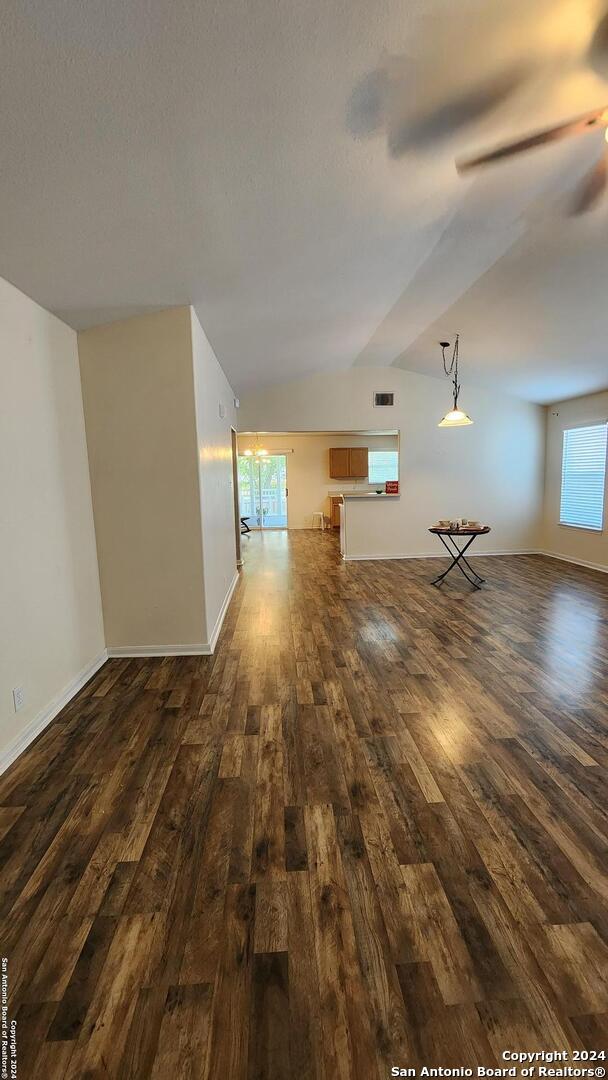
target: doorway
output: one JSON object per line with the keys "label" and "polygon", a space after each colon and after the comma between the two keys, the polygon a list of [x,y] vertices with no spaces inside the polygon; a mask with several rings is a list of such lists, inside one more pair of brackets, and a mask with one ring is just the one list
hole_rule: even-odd
{"label": "doorway", "polygon": [[238,458],[239,512],[240,518],[246,518],[249,528],[260,529],[287,528],[287,459],[286,454],[242,455]]}

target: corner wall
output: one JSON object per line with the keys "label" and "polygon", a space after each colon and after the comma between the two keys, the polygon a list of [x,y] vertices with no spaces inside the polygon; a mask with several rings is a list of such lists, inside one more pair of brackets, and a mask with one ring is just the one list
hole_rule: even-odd
{"label": "corner wall", "polygon": [[198,452],[203,568],[205,588],[205,607],[206,639],[213,649],[221,625],[221,621],[237,581],[231,428],[236,426],[236,410],[234,406],[234,394],[194,311],[191,307],[192,358]]}
{"label": "corner wall", "polygon": [[[76,690],[106,658],[76,339],[76,333],[12,286],[0,278],[0,506],[0,596],[0,769],[8,765]],[[25,690],[25,705],[18,713],[13,710],[12,688],[20,686]]]}
{"label": "corner wall", "polygon": [[608,570],[608,473],[606,479],[604,532],[559,525],[560,506],[563,434],[565,428],[608,420],[608,390],[600,393],[563,401],[547,407],[546,466],[543,525],[543,549],[549,554],[599,569]]}
{"label": "corner wall", "polygon": [[[440,517],[467,517],[490,523],[492,532],[476,541],[475,552],[515,552],[538,550],[540,545],[544,477],[545,415],[541,407],[465,384],[461,403],[475,421],[471,427],[441,430],[436,425],[451,403],[449,380],[436,379],[394,368],[361,368],[279,384],[242,397],[238,426],[245,431],[367,430],[400,429],[400,499],[389,506],[369,505],[370,533],[361,539],[362,553],[376,558],[439,555],[437,540],[426,531]],[[396,402],[393,408],[374,408],[373,390],[395,391]]]}
{"label": "corner wall", "polygon": [[107,649],[126,654],[204,651],[207,642],[192,357],[190,308],[180,307],[93,328],[78,334],[78,341]]}

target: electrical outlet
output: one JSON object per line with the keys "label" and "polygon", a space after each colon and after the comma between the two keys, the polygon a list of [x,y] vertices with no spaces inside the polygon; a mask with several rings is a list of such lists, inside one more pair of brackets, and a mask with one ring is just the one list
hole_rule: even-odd
{"label": "electrical outlet", "polygon": [[14,709],[16,713],[24,706],[25,702],[25,692],[23,687],[17,687],[12,690],[13,695]]}

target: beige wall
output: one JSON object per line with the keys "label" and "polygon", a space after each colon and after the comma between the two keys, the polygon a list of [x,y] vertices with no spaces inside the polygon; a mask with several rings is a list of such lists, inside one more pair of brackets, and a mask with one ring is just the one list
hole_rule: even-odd
{"label": "beige wall", "polygon": [[218,623],[236,579],[236,549],[234,515],[231,427],[236,425],[236,412],[233,392],[194,312],[191,308],[192,356],[194,376],[200,493],[200,507],[203,545],[203,566],[205,590],[206,641],[213,643],[219,628]]}
{"label": "beige wall", "polygon": [[547,407],[546,469],[543,527],[543,548],[549,553],[603,569],[608,569],[608,476],[605,503],[605,527],[602,533],[559,525],[563,434],[565,428],[596,422],[606,421],[608,417],[608,391],[561,402]]}
{"label": "beige wall", "polygon": [[[79,678],[103,658],[104,641],[76,339],[75,333],[8,283],[0,279],[0,505],[0,759],[4,765]],[[16,714],[13,709],[12,688],[23,686],[26,706]]]}
{"label": "beige wall", "polygon": [[[543,493],[545,414],[543,408],[469,385],[464,375],[461,403],[475,421],[471,427],[441,430],[436,425],[451,403],[449,382],[391,368],[362,368],[283,383],[243,397],[239,417],[240,430],[357,430],[391,428],[400,430],[400,472],[401,498],[390,505],[365,504],[356,515],[369,514],[369,533],[361,538],[360,551],[375,556],[437,554],[436,540],[426,530],[439,517],[464,516],[484,520],[492,526],[492,533],[476,542],[477,551],[531,551],[539,548]],[[394,390],[396,397],[395,407],[388,409],[373,408],[373,390]]]}
{"label": "beige wall", "polygon": [[[399,438],[395,435],[373,436],[368,435],[306,434],[262,436],[260,441],[271,451],[294,451],[287,454],[288,512],[288,528],[293,529],[308,529],[312,527],[312,512],[320,510],[329,515],[329,492],[335,493],[347,490],[367,490],[369,486],[367,479],[358,481],[340,481],[329,477],[329,447],[367,446],[371,449],[397,449]],[[256,437],[249,435],[239,435],[239,451],[256,447]]]}
{"label": "beige wall", "polygon": [[192,358],[190,308],[183,307],[137,317],[81,332],[78,341],[107,647],[132,649],[200,646],[206,642],[200,506]]}

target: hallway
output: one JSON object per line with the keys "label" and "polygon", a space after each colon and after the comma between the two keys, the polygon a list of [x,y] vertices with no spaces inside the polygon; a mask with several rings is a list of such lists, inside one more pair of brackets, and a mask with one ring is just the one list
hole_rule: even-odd
{"label": "hallway", "polygon": [[1,949],[8,959],[9,1013],[17,1018],[20,1076],[50,1079],[69,1077],[344,1080],[389,1077],[392,1067],[503,1065],[503,1050],[601,1049],[605,1044],[608,997],[605,770],[608,759],[608,577],[533,555],[475,559],[488,584],[476,594],[453,573],[440,591],[429,587],[440,560],[341,563],[334,533],[284,531],[243,537],[244,566],[214,656],[110,660],[0,780]]}

